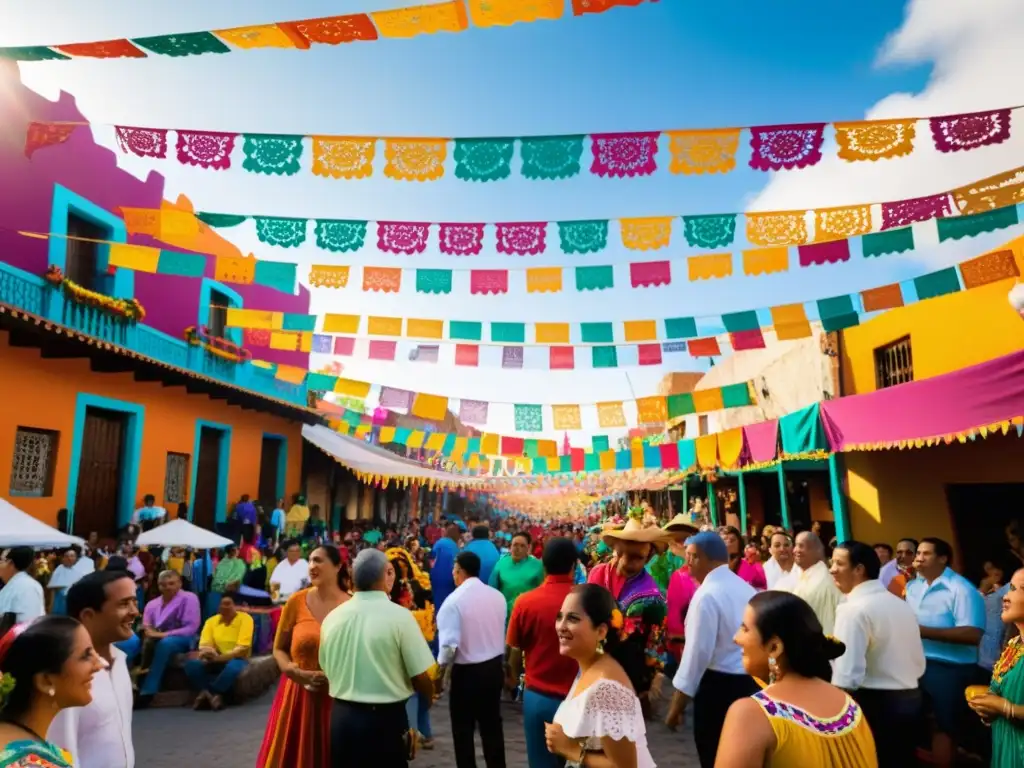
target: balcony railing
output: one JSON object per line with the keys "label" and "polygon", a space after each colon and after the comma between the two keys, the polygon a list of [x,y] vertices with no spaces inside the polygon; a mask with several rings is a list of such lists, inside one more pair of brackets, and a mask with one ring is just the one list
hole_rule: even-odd
{"label": "balcony railing", "polygon": [[307,387],[277,380],[272,372],[249,363],[233,363],[210,354],[201,347],[192,345],[145,325],[120,322],[104,311],[67,300],[61,291],[49,286],[42,278],[0,262],[0,302],[75,330],[81,333],[122,347],[165,364],[180,368],[244,389],[303,407],[307,405]]}

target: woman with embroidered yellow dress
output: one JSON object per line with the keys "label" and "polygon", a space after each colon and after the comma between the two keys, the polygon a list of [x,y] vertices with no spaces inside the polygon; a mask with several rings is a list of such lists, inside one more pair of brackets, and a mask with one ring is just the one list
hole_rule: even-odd
{"label": "woman with embroidered yellow dress", "polygon": [[[434,609],[429,575],[421,570],[407,550],[397,547],[389,549],[385,553],[394,571],[394,581],[390,591],[392,601],[409,609],[413,614],[428,644],[435,638]],[[421,701],[419,695],[414,695],[409,701],[407,710],[410,726],[419,733],[420,745],[425,749],[432,749],[434,745],[429,712],[430,702]]]}
{"label": "woman with embroidered yellow dress", "polygon": [[878,768],[874,739],[860,707],[848,694],[828,682],[831,678],[830,661],[842,655],[846,647],[834,638],[826,637],[811,607],[800,598],[787,592],[769,591],[756,594],[750,601],[734,641],[742,648],[745,671],[759,680],[768,679],[768,685],[749,698],[739,700],[730,707],[720,738],[715,768],[748,768],[755,765],[773,768]]}
{"label": "woman with embroidered yellow dress", "polygon": [[1002,621],[1012,626],[1013,637],[1009,640],[994,667],[990,687],[972,686],[966,690],[969,705],[992,730],[992,749],[991,768],[1020,768],[1024,763],[1024,658],[1024,639],[1021,634],[1024,630],[1024,568],[1013,574],[1003,601]]}

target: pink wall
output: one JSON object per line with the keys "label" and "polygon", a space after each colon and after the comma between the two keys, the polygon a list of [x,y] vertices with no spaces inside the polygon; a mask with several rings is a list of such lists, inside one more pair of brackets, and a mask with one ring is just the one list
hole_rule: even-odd
{"label": "pink wall", "polygon": [[[164,194],[164,176],[152,170],[144,182],[117,167],[115,152],[94,143],[89,127],[78,127],[65,143],[36,150],[31,160],[23,153],[29,122],[86,121],[71,95],[62,91],[57,102],[51,102],[21,84],[16,63],[0,60],[0,261],[40,276],[47,270],[48,241],[23,237],[10,230],[49,231],[54,184],[60,184],[114,214],[121,207],[160,208]],[[146,324],[177,338],[197,320],[201,280],[139,273],[135,274],[135,295],[147,311]],[[230,285],[242,296],[245,306],[297,313],[309,312],[309,292],[300,285],[298,295],[289,295],[261,286]],[[252,348],[254,358],[308,368],[308,354]],[[147,236],[135,236],[130,242],[148,245],[160,245]],[[212,279],[214,272],[214,258],[208,258],[205,274]]]}

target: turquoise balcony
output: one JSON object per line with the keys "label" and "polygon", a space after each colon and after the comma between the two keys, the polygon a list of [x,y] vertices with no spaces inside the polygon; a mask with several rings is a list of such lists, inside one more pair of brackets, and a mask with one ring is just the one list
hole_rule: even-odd
{"label": "turquoise balcony", "polygon": [[178,369],[260,395],[304,408],[308,405],[306,384],[297,385],[277,380],[272,372],[248,362],[237,363],[212,355],[202,348],[154,329],[144,324],[120,321],[104,311],[66,299],[61,290],[53,287],[42,278],[0,262],[0,304],[74,331],[86,337],[111,344],[169,367]]}

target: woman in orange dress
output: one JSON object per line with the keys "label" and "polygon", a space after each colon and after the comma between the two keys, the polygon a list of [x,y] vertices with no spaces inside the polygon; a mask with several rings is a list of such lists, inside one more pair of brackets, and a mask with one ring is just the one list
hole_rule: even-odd
{"label": "woman in orange dress", "polygon": [[295,592],[288,600],[283,610],[274,643],[274,655],[283,674],[271,711],[266,731],[257,761],[257,768],[330,768],[330,727],[331,705],[326,678],[319,666],[320,624],[330,612],[350,598],[348,576],[339,550],[331,545],[323,545],[312,551],[309,557],[309,576],[312,587]]}

